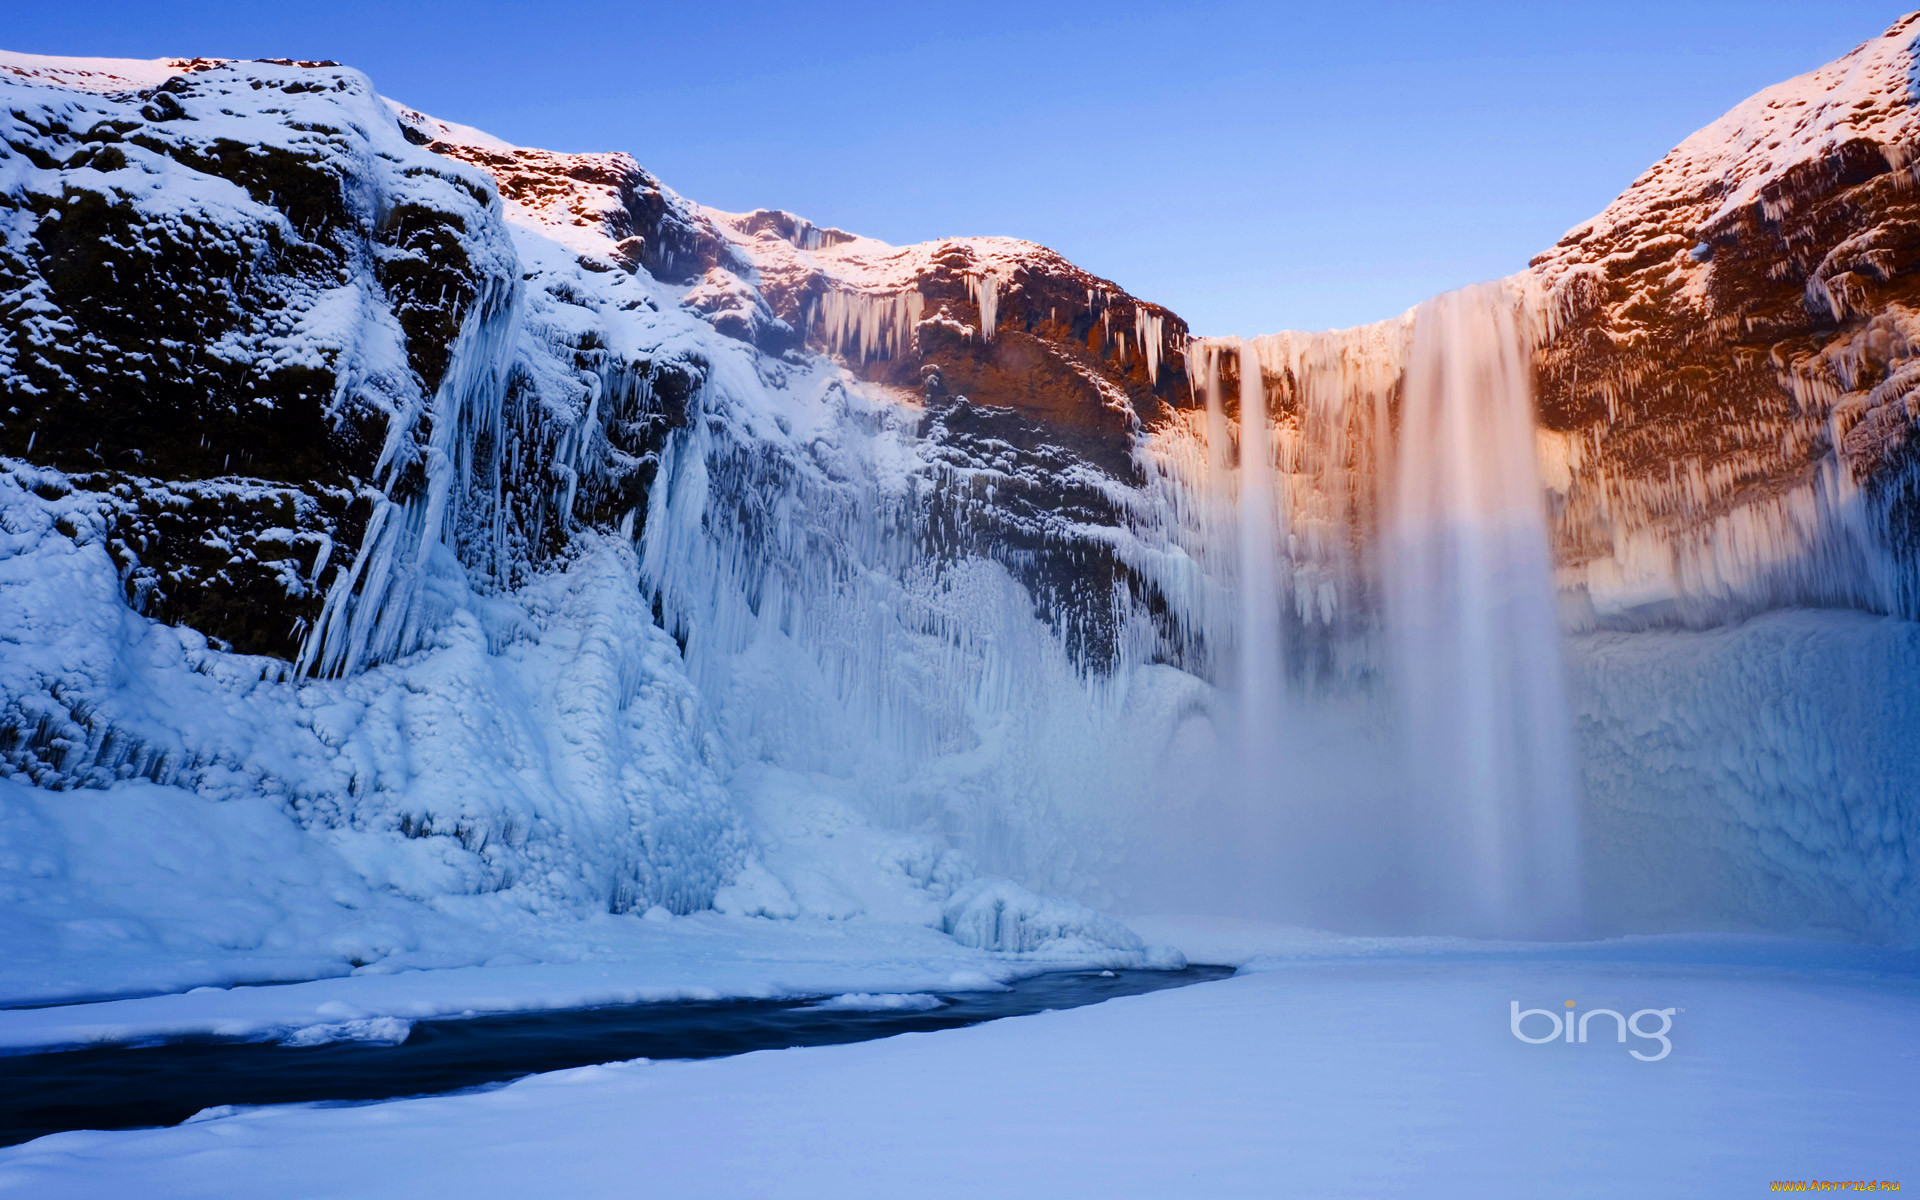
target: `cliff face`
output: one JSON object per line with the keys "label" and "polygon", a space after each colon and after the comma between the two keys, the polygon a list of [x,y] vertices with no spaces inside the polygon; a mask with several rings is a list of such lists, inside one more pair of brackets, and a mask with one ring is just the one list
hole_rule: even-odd
{"label": "cliff face", "polygon": [[[85,89],[18,87],[43,81],[31,65],[14,67],[5,139],[11,184],[0,199],[0,280],[7,317],[0,327],[7,410],[0,441],[7,455],[67,472],[75,486],[114,497],[108,535],[134,603],[164,620],[192,624],[240,648],[291,657],[366,530],[369,506],[361,494],[382,458],[411,459],[412,419],[445,375],[458,331],[502,269],[482,233],[494,202],[483,178],[406,148],[363,79],[337,71],[263,64],[246,73],[209,63],[138,64],[135,78],[94,75]],[[355,319],[377,307],[379,321]]]}
{"label": "cliff face", "polygon": [[1920,204],[1913,46],[1920,24],[1916,14],[1828,66],[1757,94],[1674,149],[1605,210],[1534,260],[1527,273],[1545,305],[1537,393],[1549,472],[1560,503],[1557,546],[1571,585],[1585,589],[1602,619],[1703,621],[1785,603],[1829,603],[1916,616],[1912,429],[1920,410],[1914,349],[1920,300]]}
{"label": "cliff face", "polygon": [[[114,786],[136,776],[206,794],[275,795],[304,826],[428,844],[453,867],[422,869],[407,887],[515,892],[533,905],[805,908],[780,890],[722,901],[750,853],[725,780],[768,770],[842,781],[879,822],[935,835],[1009,875],[1087,895],[1188,781],[1166,774],[1217,754],[1215,704],[1244,628],[1245,562],[1270,540],[1286,684],[1359,711],[1394,687],[1382,671],[1383,545],[1405,441],[1406,372],[1423,310],[1360,329],[1220,342],[1035,244],[995,237],[890,246],[780,212],[723,213],[686,201],[624,154],[567,155],[515,146],[382,100],[363,76],[332,64],[49,60],[0,57],[0,590],[0,669],[0,772],[49,788]],[[1810,602],[1915,616],[1920,214],[1912,17],[1834,65],[1761,94],[1679,148],[1499,291],[1531,333],[1539,451],[1566,614],[1576,627],[1704,626]],[[925,846],[899,855],[916,888],[963,877]],[[62,631],[67,593],[112,599]],[[221,721],[180,718],[154,697],[191,696]],[[1244,521],[1246,495],[1272,502],[1270,520]]]}
{"label": "cliff face", "polygon": [[[589,327],[521,344],[518,329],[543,325],[556,304],[540,271],[523,272],[490,177],[426,148],[359,74],[330,64],[178,62],[80,66],[20,57],[6,73],[8,186],[0,196],[0,367],[6,394],[0,452],[64,476],[26,487],[97,494],[130,604],[165,622],[189,625],[238,650],[300,660],[306,669],[353,669],[370,653],[348,610],[407,609],[414,587],[390,561],[395,528],[425,522],[484,569],[506,570],[497,543],[512,542],[530,563],[554,549],[553,475],[573,477],[569,500],[604,521],[644,501],[644,482],[625,486],[691,383],[683,366],[654,379],[646,357],[620,357]],[[556,445],[584,414],[588,389],[607,391],[593,436],[562,452]],[[648,227],[657,260],[674,252],[669,214],[655,206]],[[475,489],[499,508],[472,529]],[[402,651],[417,633],[399,631],[373,657]],[[638,212],[659,192],[632,191],[626,201]],[[516,480],[499,470],[510,438]]]}
{"label": "cliff face", "polygon": [[[642,274],[678,289],[678,307],[778,362],[825,354],[911,409],[933,458],[967,469],[935,490],[929,528],[950,554],[998,556],[1035,591],[1038,611],[1072,629],[1088,662],[1111,660],[1118,636],[1108,611],[1116,588],[1151,606],[1157,586],[1111,548],[1155,466],[1140,448],[1194,423],[1206,390],[1190,368],[1185,323],[1030,242],[970,237],[896,248],[777,211],[726,214],[685,202],[624,154],[567,155],[520,147],[380,101],[362,77],[329,64],[113,63],[15,58],[8,120],[0,346],[8,409],[0,450],[113,500],[107,536],[136,608],[240,648],[318,664],[328,597],[396,586],[355,573],[388,512],[426,495],[432,520],[452,521],[476,485],[498,493],[489,546],[464,551],[501,573],[557,550],[575,516],[604,525],[644,506],[653,458],[701,382],[700,356],[621,357],[600,328],[517,349],[507,328],[569,301],[564,275]],[[1919,25],[1909,17],[1835,64],[1759,94],[1685,142],[1513,281],[1535,318],[1542,449],[1565,585],[1600,623],[1709,622],[1735,612],[1809,600],[1911,614],[1916,494],[1911,482],[1920,209],[1911,45]],[[1303,448],[1334,422],[1354,448],[1339,485],[1352,490],[1391,433],[1405,335],[1379,332],[1266,338],[1267,395],[1283,441]],[[1295,498],[1325,543],[1375,537],[1372,501],[1328,495],[1313,454],[1296,448]],[[590,464],[548,461],[596,388],[616,398],[596,406]],[[522,273],[508,229],[532,232],[574,254],[573,267]],[[1329,370],[1350,403],[1312,414],[1306,397]],[[1229,419],[1238,406],[1237,360],[1226,354],[1214,374]],[[555,379],[571,379],[571,416],[553,424]]]}
{"label": "cliff face", "polygon": [[[963,469],[933,492],[928,530],[945,554],[995,557],[1018,574],[1091,665],[1118,654],[1113,594],[1164,607],[1159,585],[1113,548],[1155,466],[1139,449],[1195,423],[1206,390],[1189,370],[1185,323],[1030,242],[970,237],[896,248],[777,211],[726,214],[684,201],[624,154],[567,155],[520,147],[380,101],[359,75],[326,64],[82,64],[20,58],[10,70],[39,106],[13,107],[7,142],[21,179],[8,192],[0,347],[10,408],[0,448],[116,499],[108,536],[136,607],[234,646],[315,664],[328,594],[365,591],[353,568],[376,510],[440,489],[438,520],[462,506],[473,464],[453,463],[458,485],[432,482],[432,424],[480,420],[482,469],[492,469],[491,422],[518,441],[507,475],[491,479],[514,553],[467,547],[506,574],[563,546],[568,521],[547,499],[575,467],[545,461],[596,386],[621,394],[568,504],[601,525],[644,506],[652,459],[700,382],[699,358],[613,360],[605,332],[580,332],[558,366],[578,393],[559,426],[533,398],[556,356],[497,346],[477,379],[447,377],[516,303],[529,310],[507,228],[525,229],[567,249],[583,276],[640,272],[679,289],[678,306],[777,361],[822,354],[911,407],[933,458]],[[1912,612],[1913,271],[1920,252],[1909,18],[1831,66],[1757,95],[1679,147],[1514,280],[1538,325],[1537,390],[1563,585],[1599,623],[1712,622],[1732,613],[1803,601]],[[1344,539],[1349,561],[1377,532],[1367,479],[1392,428],[1405,335],[1381,332],[1265,338],[1268,399],[1284,445],[1325,440],[1329,420],[1355,449],[1331,486],[1314,454],[1297,448],[1292,496],[1322,556]],[[1310,414],[1305,398],[1327,371],[1352,403]],[[1214,374],[1229,419],[1238,411],[1237,360],[1224,354]],[[1365,608],[1367,587],[1350,582],[1344,601]],[[1176,636],[1159,653],[1187,662]]]}
{"label": "cliff face", "polygon": [[[962,470],[933,492],[924,533],[940,556],[995,558],[1017,574],[1035,595],[1036,612],[1065,630],[1079,658],[1110,666],[1118,653],[1114,590],[1144,595],[1141,582],[1104,541],[1072,535],[1075,525],[1121,530],[1128,517],[1107,486],[1139,487],[1145,480],[1134,451],[1144,430],[1193,398],[1184,370],[1185,322],[1035,244],[1006,238],[963,238],[898,248],[769,209],[738,215],[696,206],[676,196],[626,154],[562,154],[507,145],[477,131],[404,110],[399,118],[411,141],[490,173],[513,223],[568,246],[585,272],[639,271],[686,289],[678,303],[722,334],[788,363],[823,354],[913,409],[929,454]],[[972,468],[991,463],[994,478],[984,484]]]}

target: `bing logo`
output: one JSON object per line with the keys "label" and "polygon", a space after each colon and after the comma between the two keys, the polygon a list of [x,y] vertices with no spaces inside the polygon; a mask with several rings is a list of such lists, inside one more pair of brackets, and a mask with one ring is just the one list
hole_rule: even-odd
{"label": "bing logo", "polygon": [[[1670,1054],[1672,1047],[1668,1035],[1672,1027],[1672,1017],[1678,1010],[1674,1008],[1637,1010],[1629,1018],[1614,1010],[1601,1008],[1576,1014],[1577,1001],[1565,1001],[1565,1014],[1541,1008],[1521,1010],[1516,999],[1510,1002],[1510,1028],[1514,1037],[1530,1044],[1542,1044],[1552,1042],[1585,1043],[1589,1040],[1590,1024],[1597,1018],[1606,1018],[1613,1024],[1601,1026],[1602,1039],[1609,1030],[1615,1033],[1617,1042],[1626,1044],[1629,1031],[1639,1038],[1659,1044],[1658,1052],[1649,1054],[1637,1048],[1629,1051],[1632,1057],[1645,1062],[1660,1061]],[[1523,1027],[1530,1018],[1543,1018],[1550,1023],[1547,1031],[1532,1037]],[[1641,1027],[1643,1019],[1660,1021],[1658,1029],[1649,1030]],[[1538,1031],[1542,1028],[1535,1019],[1532,1028]]]}

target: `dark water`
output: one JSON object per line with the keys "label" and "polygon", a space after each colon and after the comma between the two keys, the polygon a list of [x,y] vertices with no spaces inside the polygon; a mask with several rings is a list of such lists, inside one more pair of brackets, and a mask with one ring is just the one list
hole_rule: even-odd
{"label": "dark water", "polygon": [[1232,968],[1198,966],[1179,971],[1064,972],[1035,976],[1003,992],[936,993],[946,1004],[929,1010],[852,1011],[816,1008],[808,1001],[734,1001],[645,1004],[415,1022],[407,1041],[398,1045],[341,1042],[309,1047],[199,1040],[143,1047],[96,1048],[0,1058],[0,1146],[70,1129],[119,1129],[174,1124],[210,1106],[326,1101],[367,1101],[450,1091],[496,1083],[539,1072],[634,1058],[698,1059],[769,1049],[857,1042],[905,1032],[939,1030],[1213,980],[1232,974]]}

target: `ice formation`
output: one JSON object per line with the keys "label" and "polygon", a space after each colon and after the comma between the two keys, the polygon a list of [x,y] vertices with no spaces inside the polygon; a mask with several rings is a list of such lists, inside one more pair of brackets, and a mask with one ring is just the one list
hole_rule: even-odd
{"label": "ice formation", "polygon": [[923,297],[915,290],[886,295],[831,288],[820,299],[813,323],[832,351],[859,362],[906,354],[924,309]]}
{"label": "ice formation", "polygon": [[990,270],[969,278],[969,289],[979,314],[979,327],[983,341],[992,341],[999,319],[998,315],[1000,279]]}
{"label": "ice formation", "polygon": [[1136,308],[1135,338],[1145,357],[1150,381],[1157,384],[1160,376],[1161,357],[1165,343],[1164,318],[1142,306]]}

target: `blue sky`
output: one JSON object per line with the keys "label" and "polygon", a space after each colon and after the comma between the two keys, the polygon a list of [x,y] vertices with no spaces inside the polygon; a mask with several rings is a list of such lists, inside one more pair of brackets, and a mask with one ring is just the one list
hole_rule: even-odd
{"label": "blue sky", "polygon": [[334,58],[366,70],[386,95],[520,143],[566,150],[627,149],[685,195],[724,208],[778,207],[897,243],[967,233],[1029,237],[1187,317],[1199,333],[1242,333],[1348,325],[1389,316],[1435,292],[1510,272],[1596,210],[1682,138],[1761,86],[1818,66],[1887,26],[1901,6],[1856,0],[1351,4],[943,4],[694,2],[673,4],[420,2],[243,5],[67,2],[15,7],[0,29],[6,49],[59,54]]}

